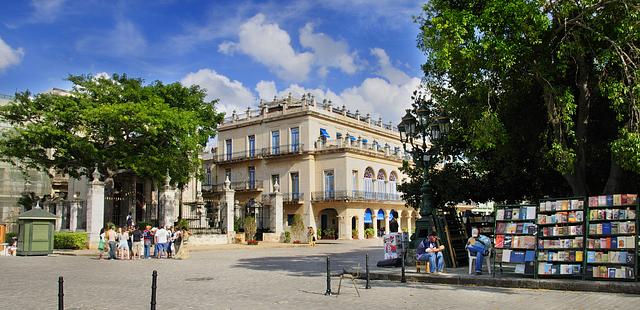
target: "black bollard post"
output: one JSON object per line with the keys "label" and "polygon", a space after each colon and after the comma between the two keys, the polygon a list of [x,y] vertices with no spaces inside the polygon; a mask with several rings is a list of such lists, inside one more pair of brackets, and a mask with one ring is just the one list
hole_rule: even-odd
{"label": "black bollard post", "polygon": [[155,310],[156,308],[156,299],[157,279],[157,271],[155,270],[153,270],[152,277],[151,297],[151,301],[150,306],[151,304],[151,310]]}
{"label": "black bollard post", "polygon": [[371,289],[370,283],[369,266],[369,259],[368,254],[367,252],[365,257],[366,259],[365,265],[366,271],[366,284],[365,289]]}
{"label": "black bollard post", "polygon": [[63,283],[64,281],[62,276],[60,276],[58,280],[59,287],[58,298],[58,308],[59,310],[63,310],[64,308],[64,300]]}
{"label": "black bollard post", "polygon": [[400,282],[402,283],[406,283],[405,270],[405,265],[406,247],[404,240],[403,242],[403,246],[401,264],[402,264],[401,269],[401,278]]}
{"label": "black bollard post", "polygon": [[326,259],[327,278],[327,286],[326,291],[324,295],[329,296],[333,295],[332,294],[331,287],[330,268],[330,259],[328,255]]}

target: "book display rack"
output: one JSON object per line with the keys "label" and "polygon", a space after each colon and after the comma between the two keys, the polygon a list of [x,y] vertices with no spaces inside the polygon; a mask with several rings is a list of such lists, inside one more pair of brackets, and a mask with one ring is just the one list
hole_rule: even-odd
{"label": "book display rack", "polygon": [[[495,223],[495,217],[492,215],[472,214],[469,218],[470,223],[472,228],[474,227],[478,228],[480,234],[484,235],[492,239],[494,235]],[[466,232],[469,234],[471,232]]]}
{"label": "book display rack", "polygon": [[538,227],[537,266],[537,277],[569,277],[582,278],[584,273],[585,209],[585,197],[575,197],[577,198],[547,199],[539,201],[536,223]]}
{"label": "book display rack", "polygon": [[637,194],[618,194],[614,195],[593,196],[588,198],[586,242],[586,255],[585,270],[587,279],[608,280],[617,280],[634,281],[637,277],[638,264],[637,260],[638,246],[638,198]]}
{"label": "book display rack", "polygon": [[535,276],[535,258],[537,227],[535,223],[536,217],[536,205],[496,205],[495,228],[495,236],[494,240],[496,255],[494,261],[494,273],[496,263],[499,264],[500,273],[505,273],[505,269],[514,274],[525,276]]}

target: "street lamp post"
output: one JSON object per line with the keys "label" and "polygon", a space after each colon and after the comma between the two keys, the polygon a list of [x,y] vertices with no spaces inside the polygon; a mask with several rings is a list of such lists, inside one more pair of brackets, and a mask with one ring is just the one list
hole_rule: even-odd
{"label": "street lamp post", "polygon": [[[430,232],[435,230],[439,237],[442,239],[442,230],[436,229],[435,210],[432,205],[432,197],[429,187],[429,170],[437,161],[439,152],[438,145],[432,143],[445,137],[448,132],[449,120],[434,109],[431,101],[427,99],[425,94],[414,91],[412,98],[414,102],[413,109],[408,109],[403,117],[398,127],[401,141],[405,151],[411,154],[415,163],[421,162],[423,166],[423,182],[421,188],[422,197],[420,205],[420,212],[421,218],[416,221],[416,232],[415,237],[412,241],[412,245],[415,246],[417,240],[426,238]],[[412,147],[409,151],[407,148],[407,143]]]}

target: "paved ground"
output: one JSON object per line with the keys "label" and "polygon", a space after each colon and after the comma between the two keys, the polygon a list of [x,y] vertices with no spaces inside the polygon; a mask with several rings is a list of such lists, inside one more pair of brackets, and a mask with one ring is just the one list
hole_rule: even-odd
{"label": "paved ground", "polygon": [[[640,297],[631,295],[515,289],[451,286],[410,283],[405,285],[399,283],[374,281],[372,290],[360,290],[362,297],[356,297],[353,287],[343,287],[342,296],[323,296],[326,288],[325,255],[331,254],[334,272],[364,262],[364,253],[370,253],[372,265],[380,258],[382,249],[378,241],[368,240],[321,244],[314,248],[250,248],[224,247],[193,253],[191,260],[100,261],[84,256],[30,257],[0,257],[1,280],[0,285],[0,309],[55,309],[57,302],[57,276],[65,276],[65,309],[114,309],[118,307],[129,309],[149,309],[151,274],[153,269],[159,270],[158,309],[422,309],[426,308],[445,309],[510,309],[516,306],[546,309],[640,309]],[[332,280],[333,290],[337,291],[338,278]]]}

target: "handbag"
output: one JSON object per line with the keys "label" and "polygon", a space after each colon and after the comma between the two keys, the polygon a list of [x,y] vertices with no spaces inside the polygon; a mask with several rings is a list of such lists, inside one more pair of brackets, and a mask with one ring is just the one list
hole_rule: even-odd
{"label": "handbag", "polygon": [[105,243],[104,240],[100,240],[98,245],[98,249],[99,251],[103,251],[105,247]]}

